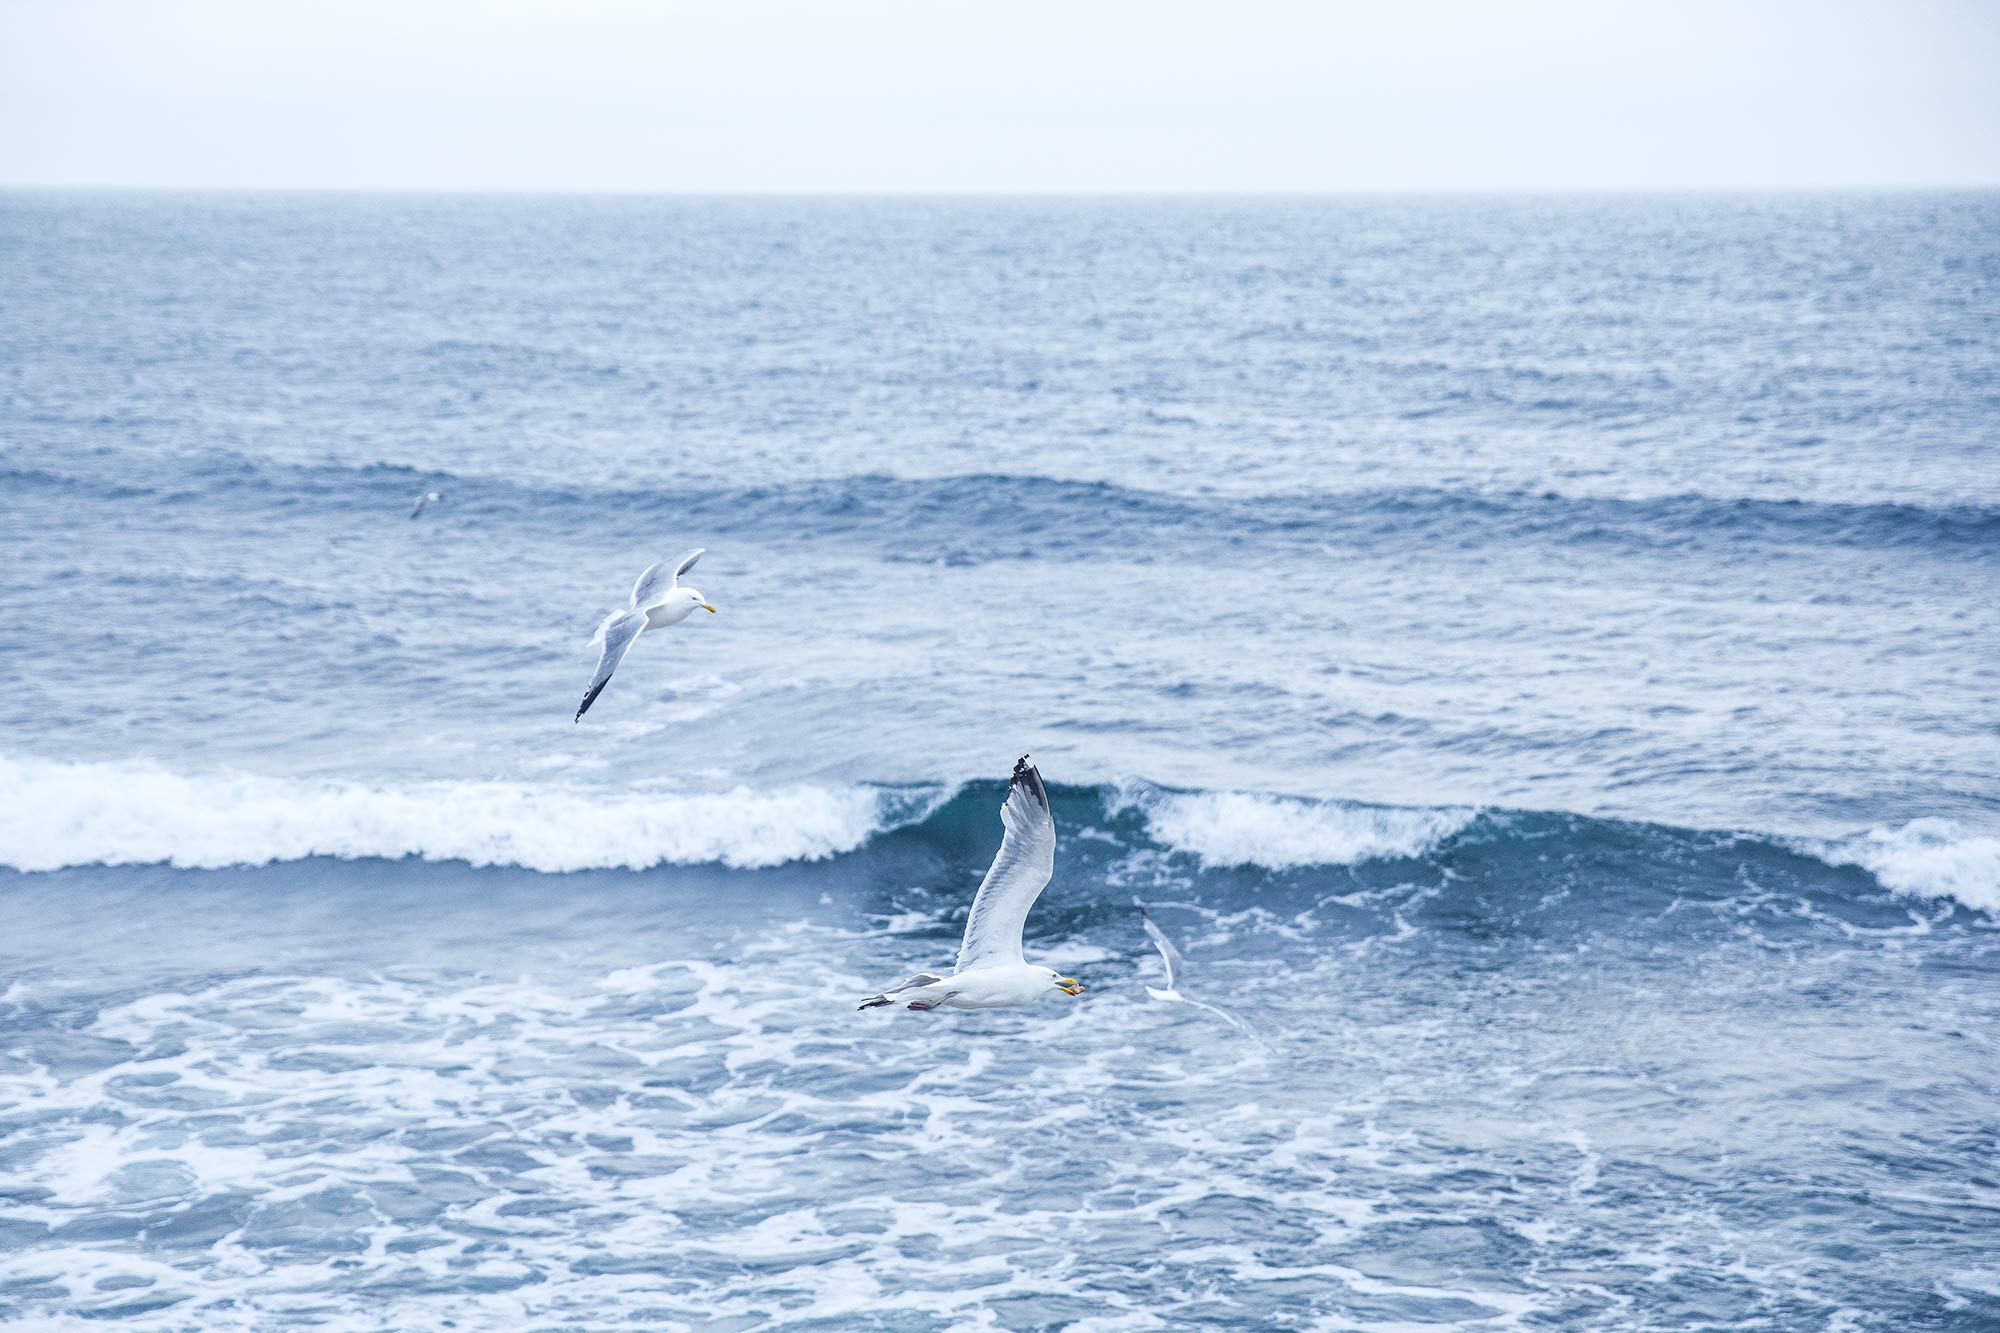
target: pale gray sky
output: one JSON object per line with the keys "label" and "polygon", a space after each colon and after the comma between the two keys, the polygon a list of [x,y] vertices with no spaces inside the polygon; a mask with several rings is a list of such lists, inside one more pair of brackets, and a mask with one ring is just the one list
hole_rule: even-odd
{"label": "pale gray sky", "polygon": [[1312,3],[1307,0],[993,0],[980,4],[903,0],[350,0],[322,6],[251,0],[0,0],[0,184],[615,191],[1227,192],[2000,184],[2000,0],[1719,0]]}

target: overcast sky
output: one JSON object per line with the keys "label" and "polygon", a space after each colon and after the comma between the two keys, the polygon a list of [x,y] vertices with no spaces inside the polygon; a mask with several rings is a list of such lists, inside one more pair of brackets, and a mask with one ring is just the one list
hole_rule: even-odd
{"label": "overcast sky", "polygon": [[325,5],[253,0],[0,0],[0,184],[523,190],[866,192],[1237,192],[2000,184],[2000,0],[1655,0],[1514,0],[1508,3],[1110,0],[822,0],[349,0]]}

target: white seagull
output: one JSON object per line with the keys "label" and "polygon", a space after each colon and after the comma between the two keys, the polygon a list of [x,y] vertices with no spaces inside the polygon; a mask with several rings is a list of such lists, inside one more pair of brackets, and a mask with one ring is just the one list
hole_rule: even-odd
{"label": "white seagull", "polygon": [[1072,997],[1084,990],[1082,984],[1047,967],[1026,963],[1022,949],[1022,931],[1028,912],[1053,874],[1056,834],[1048,798],[1040,773],[1025,755],[1016,764],[1002,811],[1003,841],[975,896],[953,972],[947,976],[923,973],[862,1002],[858,1008],[890,1007],[921,1012],[941,1007],[981,1009],[1027,1006],[1054,989]]}
{"label": "white seagull", "polygon": [[1218,1016],[1242,1032],[1268,1047],[1268,1042],[1246,1023],[1227,1011],[1192,997],[1184,989],[1188,969],[1185,960],[1176,947],[1153,920],[1142,902],[1135,898],[1133,903],[1139,910],[1143,928],[1158,950],[1166,968],[1166,987],[1162,989],[1146,986],[1147,993],[1154,999],[1188,1004]]}
{"label": "white seagull", "polygon": [[409,516],[412,520],[419,516],[429,504],[437,502],[441,499],[440,493],[434,489],[426,492],[417,499],[416,503]]}
{"label": "white seagull", "polygon": [[715,614],[716,609],[696,588],[678,586],[678,577],[691,568],[706,551],[698,547],[672,562],[662,561],[649,566],[637,579],[627,607],[611,611],[600,624],[591,641],[602,645],[599,663],[575,715],[576,722],[591,707],[640,633],[647,628],[662,628],[678,623],[699,607]]}

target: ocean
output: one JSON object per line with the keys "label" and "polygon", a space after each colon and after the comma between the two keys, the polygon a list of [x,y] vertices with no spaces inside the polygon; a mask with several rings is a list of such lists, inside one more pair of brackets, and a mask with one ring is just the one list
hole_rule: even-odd
{"label": "ocean", "polygon": [[[1990,1330],[2000,1308],[2000,193],[1253,200],[604,199],[14,192],[0,196],[0,1219],[0,1326],[168,1330],[1053,1329]],[[1031,751],[1050,785],[1061,844],[1026,950],[1089,988],[1018,1012],[857,1014],[861,996],[951,960],[1015,758]],[[595,627],[646,565],[703,546],[691,582],[719,609],[642,638],[581,723]],[[1164,981],[1133,901],[1178,940],[1195,994],[1249,1021],[1264,1040],[1146,992]]]}

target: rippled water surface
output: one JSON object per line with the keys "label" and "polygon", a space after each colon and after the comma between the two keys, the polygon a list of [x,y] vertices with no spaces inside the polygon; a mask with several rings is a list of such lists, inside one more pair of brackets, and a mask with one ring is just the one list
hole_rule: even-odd
{"label": "rippled water surface", "polygon": [[[0,1324],[161,1329],[1987,1329],[2000,1325],[2000,438],[2000,200],[1988,195],[1122,204],[333,199],[0,196],[0,846]],[[857,997],[948,958],[998,833],[999,777],[1028,749],[1052,782],[1062,850],[1027,947],[1089,988],[1018,1013],[859,1015]],[[644,564],[694,545],[717,616],[644,637],[580,725],[591,630]],[[1230,1007],[1257,1035],[1163,1001],[1135,896],[1182,942],[1196,995]]]}

